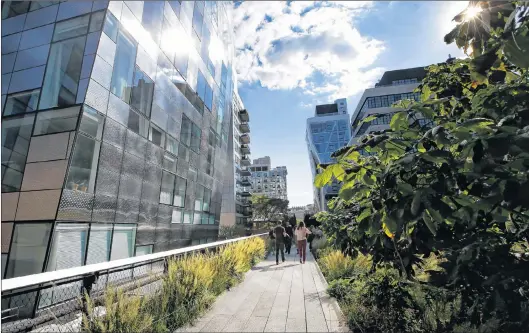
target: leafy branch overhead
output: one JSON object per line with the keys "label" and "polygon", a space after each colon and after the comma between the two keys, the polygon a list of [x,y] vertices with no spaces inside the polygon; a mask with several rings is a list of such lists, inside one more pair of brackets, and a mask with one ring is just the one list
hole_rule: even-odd
{"label": "leafy branch overhead", "polygon": [[[442,253],[447,257],[445,283],[452,285],[470,285],[468,297],[488,283],[512,276],[509,284],[495,285],[507,297],[519,298],[516,288],[529,292],[529,275],[521,276],[519,270],[529,269],[528,261],[519,251],[529,245],[529,9],[527,2],[471,2],[469,9],[453,18],[459,24],[444,38],[447,43],[455,43],[470,56],[465,59],[449,59],[445,62],[428,66],[426,77],[415,91],[422,93],[420,102],[400,101],[391,120],[389,131],[365,134],[356,145],[345,147],[334,153],[335,163],[323,166],[314,183],[321,187],[335,179],[343,182],[339,195],[330,206],[335,210],[320,215],[330,236],[346,252],[360,251],[372,254],[375,264],[384,262],[396,266],[404,276],[413,279],[412,266],[431,253]],[[419,125],[419,118],[429,119],[431,125]],[[470,18],[468,10],[473,10],[477,15]]]}

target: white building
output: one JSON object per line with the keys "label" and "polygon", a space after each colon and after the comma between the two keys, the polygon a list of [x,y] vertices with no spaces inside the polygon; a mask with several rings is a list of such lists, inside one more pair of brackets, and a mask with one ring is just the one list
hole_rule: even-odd
{"label": "white building", "polygon": [[249,168],[251,175],[250,181],[252,194],[263,195],[272,198],[279,198],[284,200],[288,200],[287,189],[287,170],[286,166],[280,166],[273,168],[271,166],[271,160],[269,156],[266,156],[261,158],[255,159]]}
{"label": "white building", "polygon": [[307,214],[312,215],[315,213],[313,204],[307,204],[309,205],[301,206],[294,206],[289,208],[288,211],[289,216],[295,215],[293,216],[295,216],[297,220],[303,220],[305,215]]}
{"label": "white building", "polygon": [[[363,94],[351,118],[352,130],[352,137],[348,145],[357,144],[359,138],[364,135],[374,131],[381,131],[389,128],[390,121],[394,113],[401,109],[391,108],[392,104],[400,100],[407,99],[419,100],[421,94],[414,91],[426,74],[424,67],[413,68],[389,71],[385,72],[379,82],[372,88],[366,89]],[[377,119],[361,124],[362,119],[375,114],[379,116]],[[425,123],[425,118],[418,121],[421,125]]]}
{"label": "white building", "polygon": [[[337,99],[334,104],[317,105],[315,109],[315,116],[307,119],[306,138],[313,181],[318,171],[317,167],[319,164],[332,162],[331,154],[335,151],[345,146],[349,142],[351,135],[349,115],[347,111],[347,104],[346,99]],[[316,211],[326,210],[328,200],[337,195],[340,187],[338,183],[334,182],[333,184],[320,188],[313,186],[314,196],[314,205]]]}
{"label": "white building", "polygon": [[230,129],[228,147],[228,160],[226,164],[226,168],[224,180],[220,225],[223,226],[243,225],[247,223],[251,213],[249,209],[249,199],[250,195],[248,177],[250,173],[247,168],[250,163],[249,161],[250,149],[249,145],[250,139],[249,115],[236,89],[233,90],[232,109],[230,123]]}

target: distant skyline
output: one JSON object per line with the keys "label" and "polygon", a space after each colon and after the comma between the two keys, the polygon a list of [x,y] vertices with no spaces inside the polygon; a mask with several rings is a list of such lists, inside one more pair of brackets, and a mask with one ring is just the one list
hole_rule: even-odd
{"label": "distant skyline", "polygon": [[286,165],[288,172],[288,196],[291,206],[313,204],[312,182],[305,137],[306,119],[314,115],[314,105],[329,103],[339,98],[347,98],[349,114],[353,112],[363,91],[377,83],[384,71],[422,66],[445,61],[449,54],[456,57],[464,57],[463,53],[453,45],[447,46],[442,37],[455,25],[450,19],[466,7],[468,1],[420,2],[320,1],[284,2],[235,2],[232,16],[234,21],[237,56],[236,64],[239,83],[239,93],[251,117],[252,159],[269,155],[273,166]]}

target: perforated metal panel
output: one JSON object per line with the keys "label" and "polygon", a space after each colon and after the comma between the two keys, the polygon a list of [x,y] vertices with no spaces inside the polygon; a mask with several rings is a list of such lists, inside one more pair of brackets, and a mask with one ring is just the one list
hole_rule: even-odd
{"label": "perforated metal panel", "polygon": [[145,156],[146,161],[148,161],[157,165],[162,165],[163,155],[163,149],[148,141]]}
{"label": "perforated metal panel", "polygon": [[96,188],[96,195],[104,195],[116,197],[118,192],[120,174],[109,169],[105,167],[100,167],[98,171],[97,177]]}
{"label": "perforated metal panel", "polygon": [[140,204],[140,209],[139,214],[138,223],[143,224],[150,225],[153,227],[155,226],[157,222],[158,210],[158,204],[156,203],[152,203],[144,201],[143,200]]}
{"label": "perforated metal panel", "polygon": [[92,221],[97,222],[113,222],[115,219],[115,213],[117,206],[117,198],[113,196],[108,196],[104,195],[96,194],[94,199],[94,203],[92,215]]}
{"label": "perforated metal panel", "polygon": [[171,206],[165,205],[160,204],[158,208],[158,216],[157,223],[160,224],[170,224],[172,215],[172,211],[173,209]]}
{"label": "perforated metal panel", "polygon": [[126,132],[126,128],[110,118],[106,118],[105,127],[103,137],[103,141],[108,142],[118,147],[123,149],[125,144]]}
{"label": "perforated metal panel", "polygon": [[103,142],[101,149],[100,156],[99,167],[117,173],[121,173],[121,168],[123,151],[120,149],[107,143]]}
{"label": "perforated metal panel", "polygon": [[93,194],[83,192],[64,189],[62,195],[59,206],[57,217],[58,220],[90,221],[91,219],[93,203]]}
{"label": "perforated metal panel", "polygon": [[139,206],[140,202],[138,201],[121,198],[118,198],[117,203],[117,207],[115,219],[115,222],[128,223],[136,223],[138,220]]}
{"label": "perforated metal panel", "polygon": [[146,145],[148,141],[144,138],[133,132],[129,130],[127,130],[126,141],[125,151],[135,155],[143,158],[145,155],[145,151]]}

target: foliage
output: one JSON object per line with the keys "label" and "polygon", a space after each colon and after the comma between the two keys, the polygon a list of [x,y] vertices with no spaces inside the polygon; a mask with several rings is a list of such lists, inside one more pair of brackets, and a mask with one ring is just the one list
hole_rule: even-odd
{"label": "foliage", "polygon": [[360,255],[353,259],[353,258],[346,256],[340,251],[332,249],[328,249],[321,253],[318,262],[323,273],[329,280],[335,280],[345,278],[350,278],[360,274],[366,274],[371,268],[371,257]]}
{"label": "foliage", "polygon": [[252,206],[252,217],[253,221],[262,221],[266,222],[271,221],[280,221],[284,217],[288,217],[288,200],[284,200],[279,198],[271,198],[265,195],[257,195],[253,194],[251,198]]}
{"label": "foliage", "polygon": [[[421,102],[402,101],[394,106],[398,108],[391,121],[389,131],[371,133],[363,137],[357,144],[335,152],[336,163],[322,168],[315,181],[316,185],[326,185],[334,179],[344,182],[338,198],[329,205],[335,211],[318,215],[331,242],[353,257],[358,252],[372,254],[375,266],[384,264],[397,269],[402,278],[413,281],[424,278],[415,272],[431,254],[443,254],[442,270],[428,272],[428,284],[460,292],[462,308],[471,328],[492,325],[500,318],[503,332],[516,332],[529,325],[527,309],[529,305],[529,260],[519,248],[527,249],[529,238],[529,144],[529,10],[526,2],[471,2],[470,6],[478,6],[481,11],[473,21],[463,13],[454,18],[460,24],[444,39],[449,43],[454,42],[471,56],[467,59],[453,59],[428,67],[426,77],[416,90],[421,92]],[[431,125],[421,126],[418,120],[424,117],[431,120]],[[362,150],[371,154],[361,157]]]}
{"label": "foliage", "polygon": [[304,216],[304,220],[303,221],[306,227],[319,227],[320,225],[320,224],[315,217],[309,214],[305,214]]}
{"label": "foliage", "polygon": [[[185,325],[192,322],[212,304],[214,298],[237,283],[243,278],[243,274],[264,257],[265,243],[263,239],[256,237],[227,245],[215,252],[187,255],[177,259],[173,259],[168,262],[168,272],[162,277],[161,286],[154,294],[141,296],[132,294],[124,294],[120,289],[110,288],[106,291],[102,312],[95,307],[93,300],[88,299],[88,316],[83,316],[83,331],[90,332],[172,332]],[[139,292],[142,288],[138,287],[135,291]]]}
{"label": "foliage", "polygon": [[124,332],[150,332],[153,321],[153,316],[145,310],[147,299],[137,295],[126,295],[123,291],[114,289],[109,287],[106,291],[104,302],[104,313],[100,308],[96,307],[93,301],[88,298],[87,303],[88,316],[83,314],[83,327],[85,331],[107,333],[119,331]]}
{"label": "foliage", "polygon": [[228,239],[232,238],[241,237],[246,235],[246,229],[244,226],[240,225],[234,225],[232,226],[220,226],[219,229],[219,237]]}

